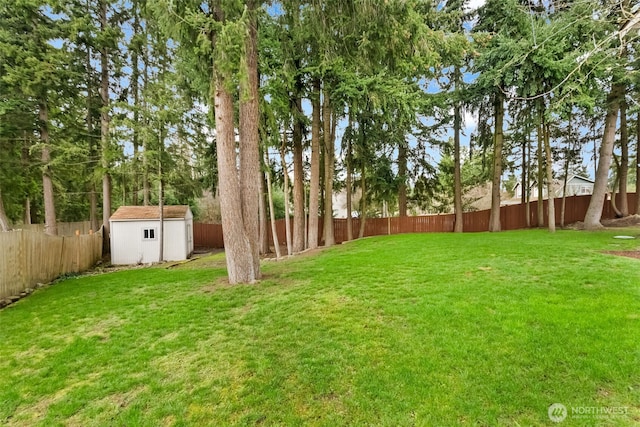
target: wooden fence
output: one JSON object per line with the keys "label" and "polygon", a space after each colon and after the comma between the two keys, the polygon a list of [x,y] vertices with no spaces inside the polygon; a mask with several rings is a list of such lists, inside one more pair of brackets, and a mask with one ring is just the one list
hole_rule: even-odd
{"label": "wooden fence", "polygon": [[32,288],[39,283],[47,283],[64,274],[81,272],[93,267],[102,256],[102,232],[73,236],[51,236],[41,232],[25,230],[10,231],[0,233],[0,300],[9,297],[19,295],[27,289]]}
{"label": "wooden fence", "polygon": [[[455,216],[451,214],[381,218],[366,218],[364,234],[365,237],[381,235],[405,233],[451,232],[454,228]],[[194,223],[194,243],[196,248],[224,248],[222,226],[218,224],[210,224]],[[501,230],[513,230],[527,228],[525,204],[501,206]],[[567,197],[565,203],[565,224],[571,224],[584,219],[590,201],[591,195]],[[463,214],[464,232],[479,232],[488,231],[490,215],[490,210],[467,212]],[[334,223],[334,235],[337,244],[347,240],[347,220],[335,218]],[[534,201],[529,204],[530,227],[537,227],[538,223],[537,208],[538,201]],[[276,225],[277,233],[280,244],[285,243],[285,220],[277,220]],[[615,217],[610,201],[606,200],[603,208],[602,219],[610,219]],[[561,213],[562,199],[555,199],[555,221],[559,226]],[[631,192],[628,196],[628,202],[631,213],[635,214],[637,195]],[[358,237],[360,225],[360,219],[352,218],[353,236]],[[547,212],[548,200],[543,200],[544,223],[548,225],[548,217]],[[323,222],[320,218],[319,225],[319,236],[322,236]],[[268,227],[269,241],[273,244],[271,227]],[[618,207],[620,198],[617,194]]]}
{"label": "wooden fence", "polygon": [[[91,221],[82,221],[80,222],[61,222],[57,223],[58,236],[75,236],[77,230],[82,234],[88,234],[92,231],[98,231],[96,230],[92,230]],[[16,229],[20,229],[25,230],[32,231],[45,232],[45,224],[24,224],[15,226]]]}

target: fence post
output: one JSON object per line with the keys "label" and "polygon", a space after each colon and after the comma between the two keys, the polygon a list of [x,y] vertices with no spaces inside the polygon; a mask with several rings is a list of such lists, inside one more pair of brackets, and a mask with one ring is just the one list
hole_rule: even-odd
{"label": "fence post", "polygon": [[76,240],[76,267],[75,272],[78,273],[81,271],[80,262],[80,230],[76,230],[75,232]]}
{"label": "fence post", "polygon": [[65,244],[67,241],[68,237],[66,237],[62,236],[61,250],[60,250],[58,266],[57,268],[58,272],[57,275],[59,276],[67,273],[64,269],[64,258]]}
{"label": "fence post", "polygon": [[26,245],[26,238],[24,230],[15,231],[20,233],[19,246],[19,259],[20,257],[19,266],[20,271],[19,275],[21,283],[19,283],[20,288],[23,289],[29,287],[30,278],[28,276],[28,268],[27,261],[28,255]]}

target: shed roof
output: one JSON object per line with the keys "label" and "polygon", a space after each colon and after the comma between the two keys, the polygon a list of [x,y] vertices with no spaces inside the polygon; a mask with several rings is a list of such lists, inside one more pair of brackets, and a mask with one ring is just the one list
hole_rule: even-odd
{"label": "shed roof", "polygon": [[[159,219],[159,206],[121,206],[114,212],[110,218],[110,220],[152,220]],[[163,206],[163,215],[164,219],[183,219],[187,217],[187,214],[190,210],[188,205],[179,205],[177,206]]]}

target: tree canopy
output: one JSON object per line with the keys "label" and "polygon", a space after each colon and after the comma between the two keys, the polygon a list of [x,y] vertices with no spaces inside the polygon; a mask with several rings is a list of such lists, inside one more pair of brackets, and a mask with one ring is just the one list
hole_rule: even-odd
{"label": "tree canopy", "polygon": [[[253,254],[239,269],[255,271],[236,280],[249,281],[259,278],[258,253],[266,226],[266,170],[277,187],[290,178],[292,252],[333,242],[334,192],[347,192],[347,218],[360,217],[362,234],[366,216],[455,211],[460,228],[463,210],[474,209],[465,192],[490,182],[493,189],[491,230],[500,230],[498,209],[506,175],[538,184],[538,195],[581,163],[595,165],[596,193],[586,222],[595,228],[612,175],[621,176],[620,193],[636,186],[629,149],[639,133],[637,54],[640,11],[628,1],[552,1],[488,0],[475,10],[465,1],[303,0],[209,0],[115,1],[1,0],[0,11],[0,227],[44,221],[52,234],[58,221],[106,219],[121,204],[186,203],[197,213],[197,200],[206,189],[219,195],[228,247]],[[319,217],[324,217],[324,235],[318,235]],[[266,169],[264,159],[279,158]],[[611,172],[612,158],[622,159]]]}

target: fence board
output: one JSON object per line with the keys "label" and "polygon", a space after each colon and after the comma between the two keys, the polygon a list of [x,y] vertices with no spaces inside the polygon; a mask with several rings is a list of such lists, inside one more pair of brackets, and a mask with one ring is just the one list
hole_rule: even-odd
{"label": "fence board", "polygon": [[20,287],[22,282],[21,271],[21,256],[22,249],[19,234],[17,237],[12,233],[0,233],[0,248],[2,248],[0,255],[0,272],[2,272],[0,283],[0,296],[5,295],[12,295],[20,292]]}
{"label": "fence board", "polygon": [[215,224],[193,223],[194,246],[197,248],[224,248],[222,226],[221,224]]}
{"label": "fence board", "polygon": [[47,283],[64,274],[81,272],[90,268],[102,257],[102,232],[87,235],[71,236],[51,236],[41,232],[24,230],[18,230],[11,232],[0,233],[0,298],[4,298],[19,294],[28,288],[32,288],[38,283]]}
{"label": "fence board", "polygon": [[[60,236],[75,236],[77,230],[82,234],[90,234],[88,233],[98,231],[96,230],[92,230],[90,221],[81,221],[79,222],[63,222],[57,223],[58,232],[57,235]],[[23,225],[18,225],[14,228],[24,230],[41,232],[45,231],[45,224],[21,224]]]}

